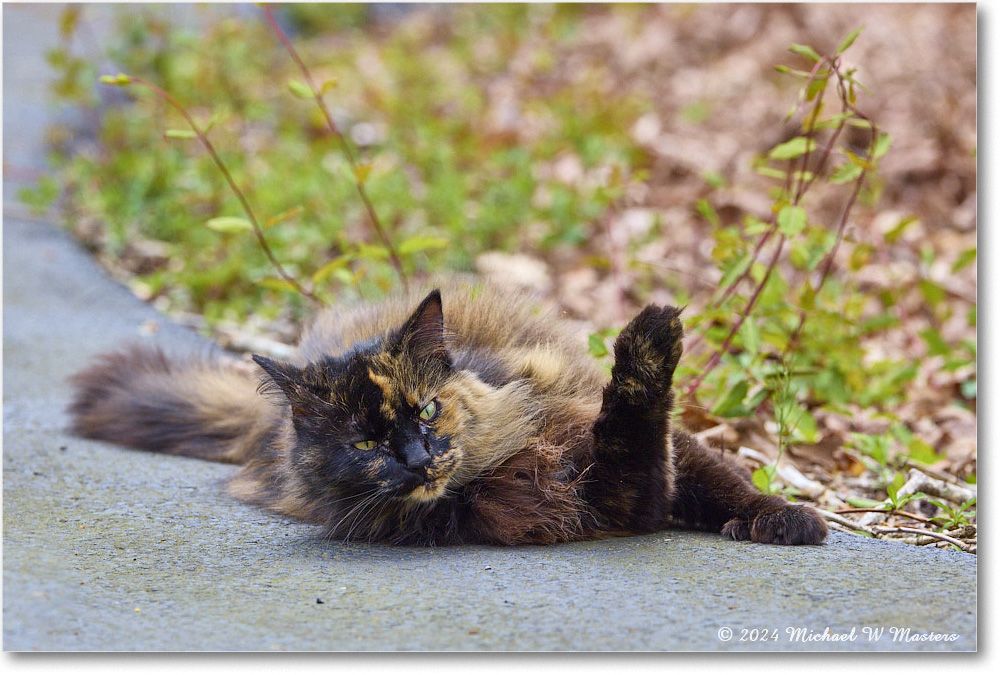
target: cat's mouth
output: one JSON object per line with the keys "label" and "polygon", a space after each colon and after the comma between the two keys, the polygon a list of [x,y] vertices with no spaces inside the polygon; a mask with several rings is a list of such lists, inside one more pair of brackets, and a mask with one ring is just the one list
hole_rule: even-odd
{"label": "cat's mouth", "polygon": [[425,480],[406,495],[407,499],[419,502],[427,502],[436,500],[443,495],[455,471],[454,457],[445,457],[443,462],[434,467],[428,468]]}
{"label": "cat's mouth", "polygon": [[429,480],[418,486],[407,495],[407,498],[419,502],[425,502],[437,500],[444,493],[447,483],[447,478],[443,477],[433,480]]}

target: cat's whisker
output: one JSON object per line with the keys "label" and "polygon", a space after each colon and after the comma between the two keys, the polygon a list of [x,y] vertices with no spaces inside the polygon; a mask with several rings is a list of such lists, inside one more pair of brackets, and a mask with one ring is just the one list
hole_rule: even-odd
{"label": "cat's whisker", "polygon": [[[347,511],[343,513],[336,523],[331,527],[331,531],[340,531],[341,526],[350,518],[364,510],[369,504],[377,500],[381,490],[377,487],[353,497],[355,501]],[[353,525],[345,539],[350,541],[350,532],[353,531]]]}
{"label": "cat's whisker", "polygon": [[[370,513],[374,512],[378,505],[380,494],[374,494],[362,501],[351,511],[357,511],[346,536],[348,540],[352,537],[354,531],[367,517]],[[372,535],[370,531],[369,537]]]}

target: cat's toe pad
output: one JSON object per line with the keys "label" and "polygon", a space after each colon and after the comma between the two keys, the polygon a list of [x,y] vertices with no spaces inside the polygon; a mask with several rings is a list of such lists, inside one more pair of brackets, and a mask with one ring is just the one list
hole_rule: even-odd
{"label": "cat's toe pad", "polygon": [[770,543],[783,545],[820,544],[827,537],[828,529],[824,520],[815,510],[807,506],[786,504],[778,508],[765,511],[757,514],[752,521],[736,518],[729,521],[723,526],[722,535],[737,540],[748,540],[759,543]]}
{"label": "cat's toe pad", "polygon": [[682,352],[683,327],[679,317],[681,310],[676,307],[649,305],[625,327],[615,342],[615,364],[613,373],[618,380],[636,389],[668,389]]}

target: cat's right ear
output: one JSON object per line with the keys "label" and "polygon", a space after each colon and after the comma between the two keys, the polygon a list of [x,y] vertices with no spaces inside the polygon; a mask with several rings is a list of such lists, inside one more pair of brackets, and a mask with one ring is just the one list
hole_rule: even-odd
{"label": "cat's right ear", "polygon": [[292,365],[277,362],[265,357],[256,354],[251,357],[264,371],[268,376],[270,381],[264,384],[261,391],[266,393],[275,389],[283,395],[291,405],[293,414],[298,415],[306,414],[320,402],[317,396],[310,391],[301,370]]}
{"label": "cat's right ear", "polygon": [[441,295],[439,290],[434,290],[425,298],[399,331],[393,351],[397,353],[406,353],[412,358],[418,361],[435,360],[447,366],[452,363],[446,347]]}

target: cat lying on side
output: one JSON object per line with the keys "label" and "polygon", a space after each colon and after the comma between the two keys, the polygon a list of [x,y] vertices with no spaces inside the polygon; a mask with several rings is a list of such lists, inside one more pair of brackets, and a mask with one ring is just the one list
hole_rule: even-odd
{"label": "cat lying on side", "polygon": [[302,338],[298,364],[279,363],[257,355],[258,375],[237,361],[171,360],[156,348],[136,347],[104,356],[72,379],[77,391],[70,409],[76,434],[142,449],[243,465],[228,487],[237,498],[322,527],[330,538],[408,544],[549,543],[655,531],[674,526],[716,531],[734,539],[777,544],[819,544],[828,532],[824,521],[814,509],[758,492],[738,468],[670,424],[672,375],[683,350],[678,308],[647,305],[616,338],[611,381],[558,318],[541,313],[528,299],[487,286],[455,284],[444,289],[353,308],[331,308],[320,314]]}

